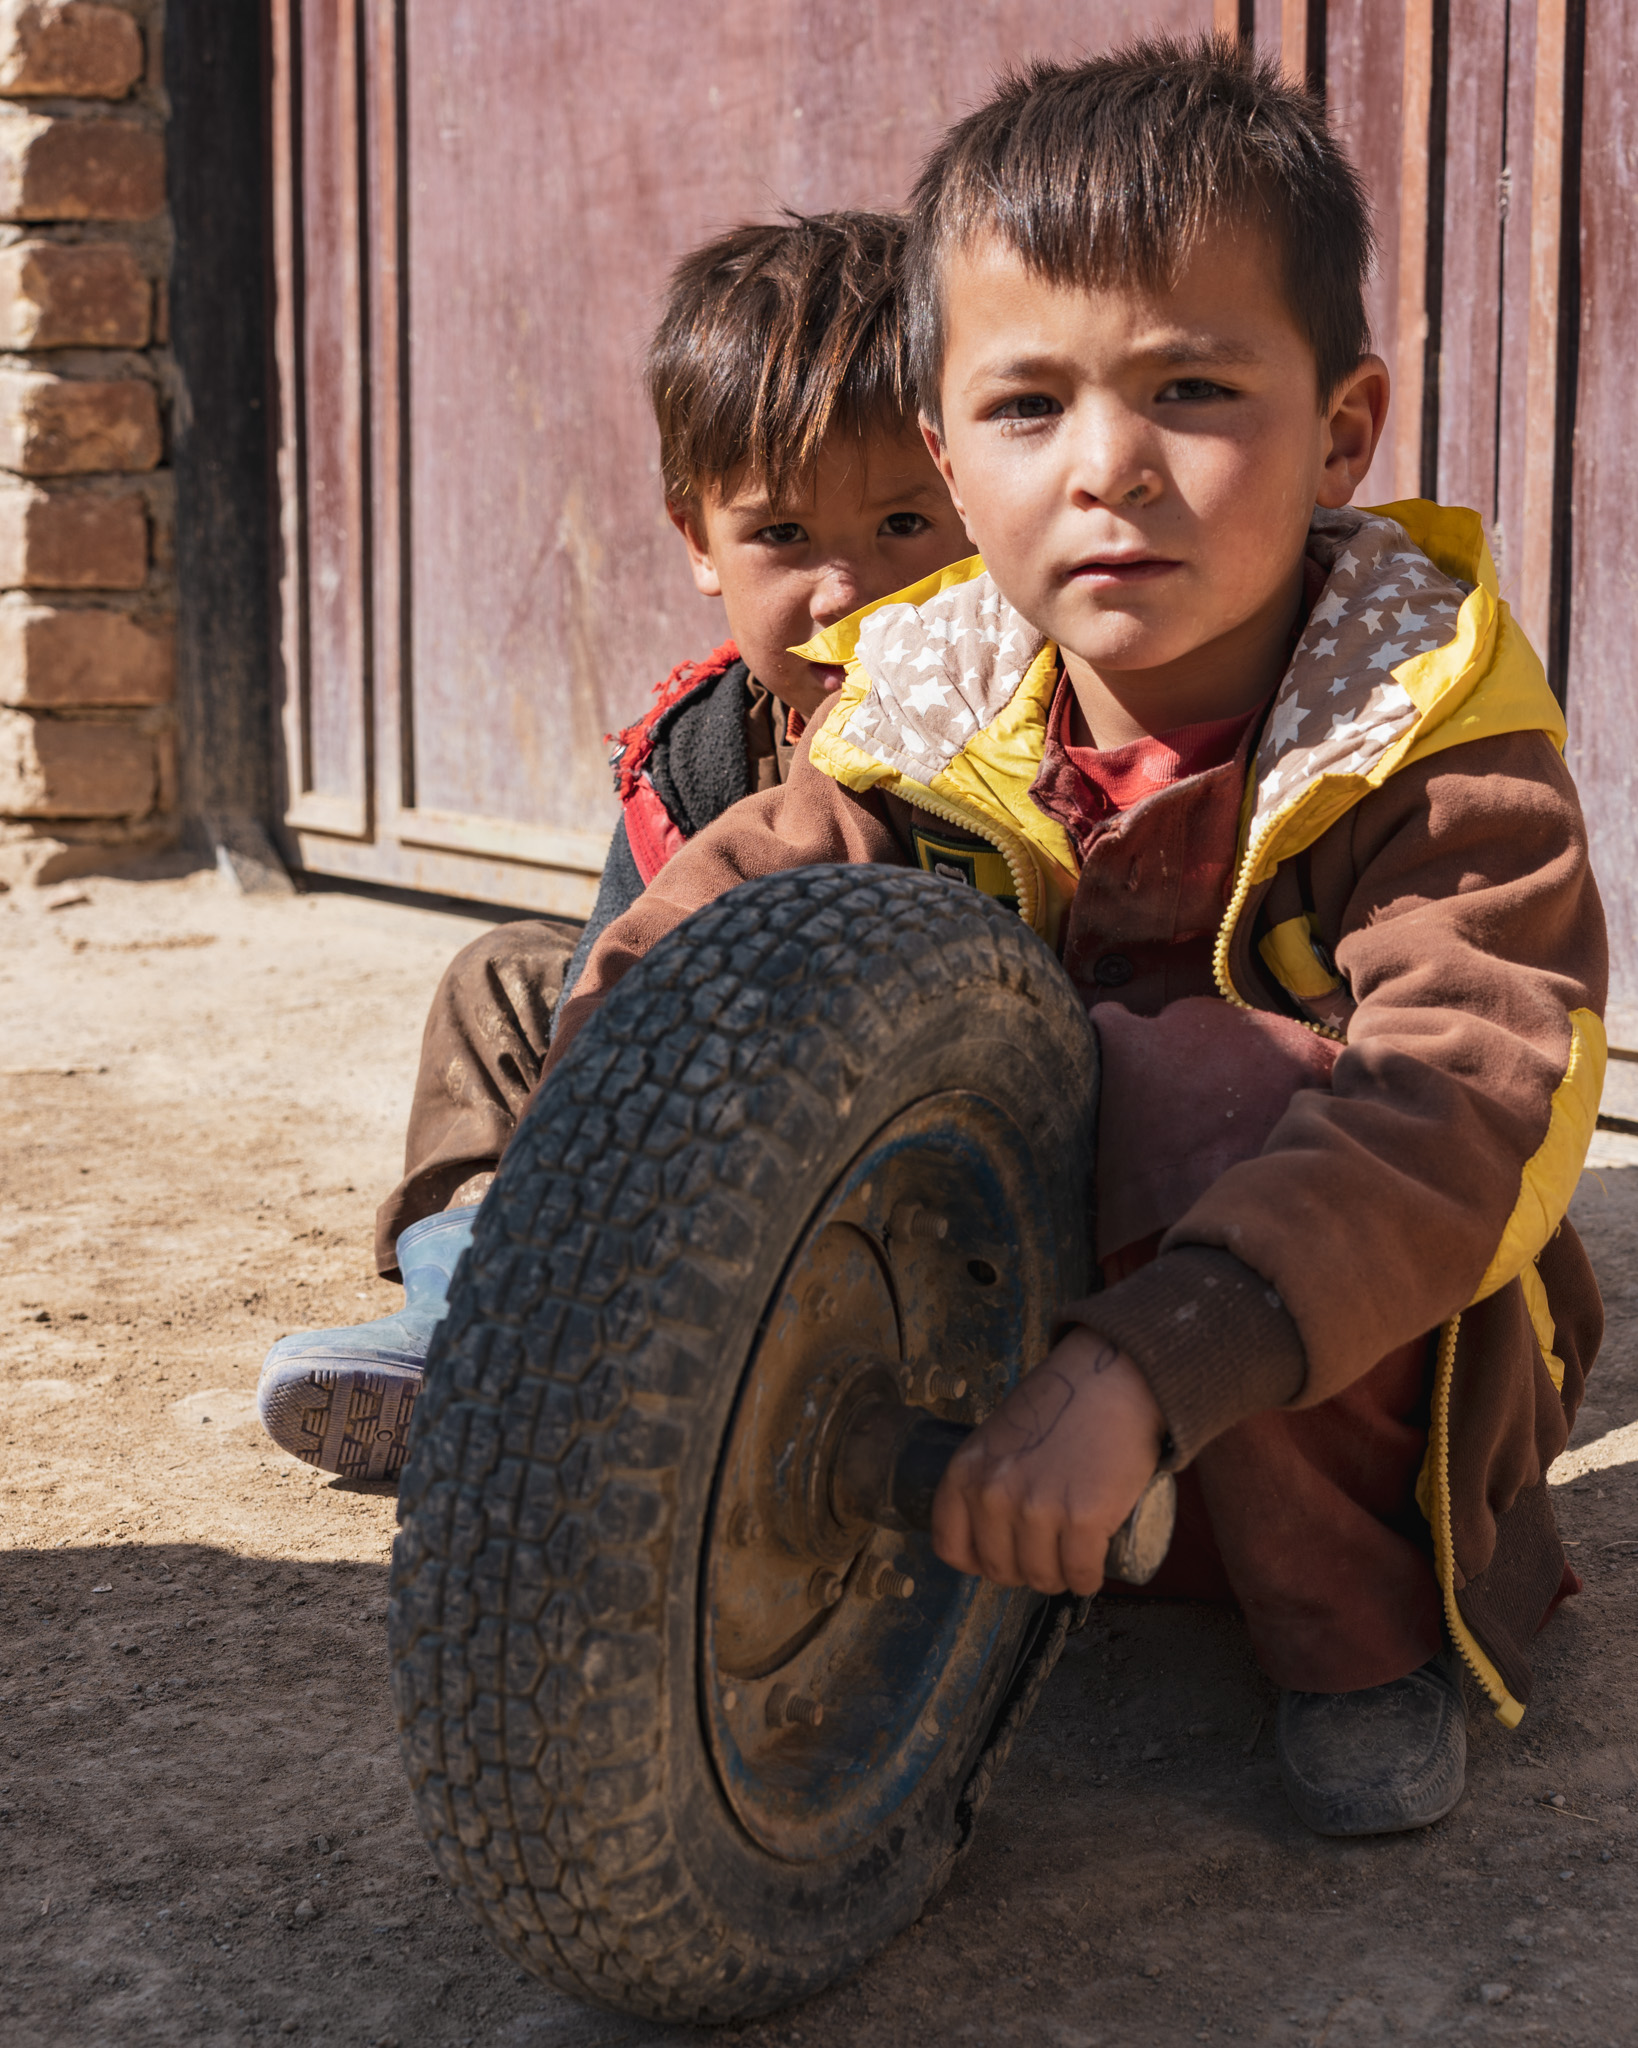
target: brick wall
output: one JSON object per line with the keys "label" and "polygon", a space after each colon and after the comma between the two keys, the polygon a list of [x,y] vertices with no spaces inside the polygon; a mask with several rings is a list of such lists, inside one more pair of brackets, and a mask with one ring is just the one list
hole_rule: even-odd
{"label": "brick wall", "polygon": [[172,506],[166,447],[169,370],[166,293],[169,252],[159,40],[163,0],[0,0],[0,886],[51,881],[167,844],[176,835]]}

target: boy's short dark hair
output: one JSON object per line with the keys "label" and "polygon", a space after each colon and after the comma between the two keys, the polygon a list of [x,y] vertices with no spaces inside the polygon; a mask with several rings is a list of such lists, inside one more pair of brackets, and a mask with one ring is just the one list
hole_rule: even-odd
{"label": "boy's short dark hair", "polygon": [[914,401],[898,290],[906,227],[902,217],[855,210],[808,216],[789,214],[775,224],[741,226],[686,256],[673,272],[665,311],[648,349],[647,382],[661,442],[666,501],[685,504],[707,486],[723,488],[745,476],[778,501],[810,475],[826,437],[835,429],[861,437],[879,427],[913,430]]}
{"label": "boy's short dark hair", "polygon": [[1328,130],[1321,105],[1282,75],[1276,63],[1225,35],[1147,39],[1077,66],[1036,63],[1006,78],[988,103],[949,131],[926,162],[913,195],[904,287],[913,373],[924,413],[941,422],[939,387],[945,336],[942,272],[949,252],[993,234],[1045,278],[1085,288],[1132,281],[1149,287],[1169,283],[1205,231],[1226,221],[1265,227],[1283,256],[1284,298],[1315,356],[1322,401],[1363,358],[1370,339],[1362,292],[1375,248],[1367,200],[1357,174]]}

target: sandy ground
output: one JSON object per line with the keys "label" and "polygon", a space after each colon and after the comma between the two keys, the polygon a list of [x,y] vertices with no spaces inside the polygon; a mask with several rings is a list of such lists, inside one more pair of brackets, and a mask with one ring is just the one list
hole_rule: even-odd
{"label": "sandy ground", "polygon": [[[265,1347],[290,1328],[354,1321],[395,1303],[367,1257],[374,1202],[393,1179],[421,1020],[437,972],[478,927],[464,918],[337,895],[250,903],[206,873],[0,899],[0,1982],[0,2038],[9,2043],[327,2042],[614,2048],[687,2038],[580,2007],[521,1979],[443,1892],[415,1828],[391,1733],[382,1620],[393,1507],[389,1491],[333,1484],[273,1451],[255,1428],[250,1396]],[[1638,2034],[1638,1701],[1638,1428],[1638,1144],[1602,1140],[1575,1207],[1607,1290],[1611,1333],[1556,1500],[1587,1590],[1542,1638],[1536,1703],[1516,1736],[1475,1715],[1468,1796],[1447,1822],[1419,1836],[1344,1846],[1313,1839],[1288,1815],[1271,1755],[1271,1699],[1231,1615],[1187,1606],[1106,1605],[1073,1646],[987,1808],[972,1855],[924,1921],[847,1988],[730,2040],[896,2048],[969,2041],[1084,2047],[1218,2040],[1350,2048],[1405,2040],[1630,2044]]]}

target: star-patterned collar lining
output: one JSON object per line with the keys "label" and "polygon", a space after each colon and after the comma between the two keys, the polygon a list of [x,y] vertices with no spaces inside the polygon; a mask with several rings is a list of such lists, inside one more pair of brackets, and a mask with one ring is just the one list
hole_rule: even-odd
{"label": "star-patterned collar lining", "polygon": [[1259,746],[1256,761],[1257,813],[1264,816],[1323,775],[1363,775],[1419,719],[1419,707],[1391,672],[1401,664],[1451,641],[1460,609],[1471,588],[1439,570],[1393,520],[1347,510],[1315,514],[1309,549],[1328,569],[1325,586],[1300,637]]}
{"label": "star-patterned collar lining", "polygon": [[942,772],[975,734],[999,716],[1013,698],[1045,640],[1007,601],[987,573],[942,591],[922,605],[890,604],[870,614],[859,630],[858,657],[873,685],[843,726],[841,737],[923,785]]}

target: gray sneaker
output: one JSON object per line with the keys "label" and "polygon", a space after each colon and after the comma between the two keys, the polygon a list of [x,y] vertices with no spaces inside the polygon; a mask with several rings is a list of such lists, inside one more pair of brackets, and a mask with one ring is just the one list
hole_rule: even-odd
{"label": "gray sneaker", "polygon": [[1465,1786],[1466,1714],[1459,1667],[1454,1653],[1448,1650],[1404,1678],[1359,1691],[1336,1694],[1288,1691],[1281,1693],[1276,1724],[1276,1748],[1285,1790],[1298,1816],[1315,1832],[1329,1836],[1369,1835],[1414,1830],[1440,1819],[1456,1805]]}
{"label": "gray sneaker", "polygon": [[294,1334],[275,1344],[265,1360],[256,1394],[263,1427],[281,1448],[324,1471],[359,1480],[396,1478],[405,1459],[410,1418],[423,1381],[432,1336],[443,1318],[455,1267],[471,1239],[477,1204],[424,1218],[400,1234],[396,1249],[405,1289],[405,1304],[398,1312],[363,1325]]}

